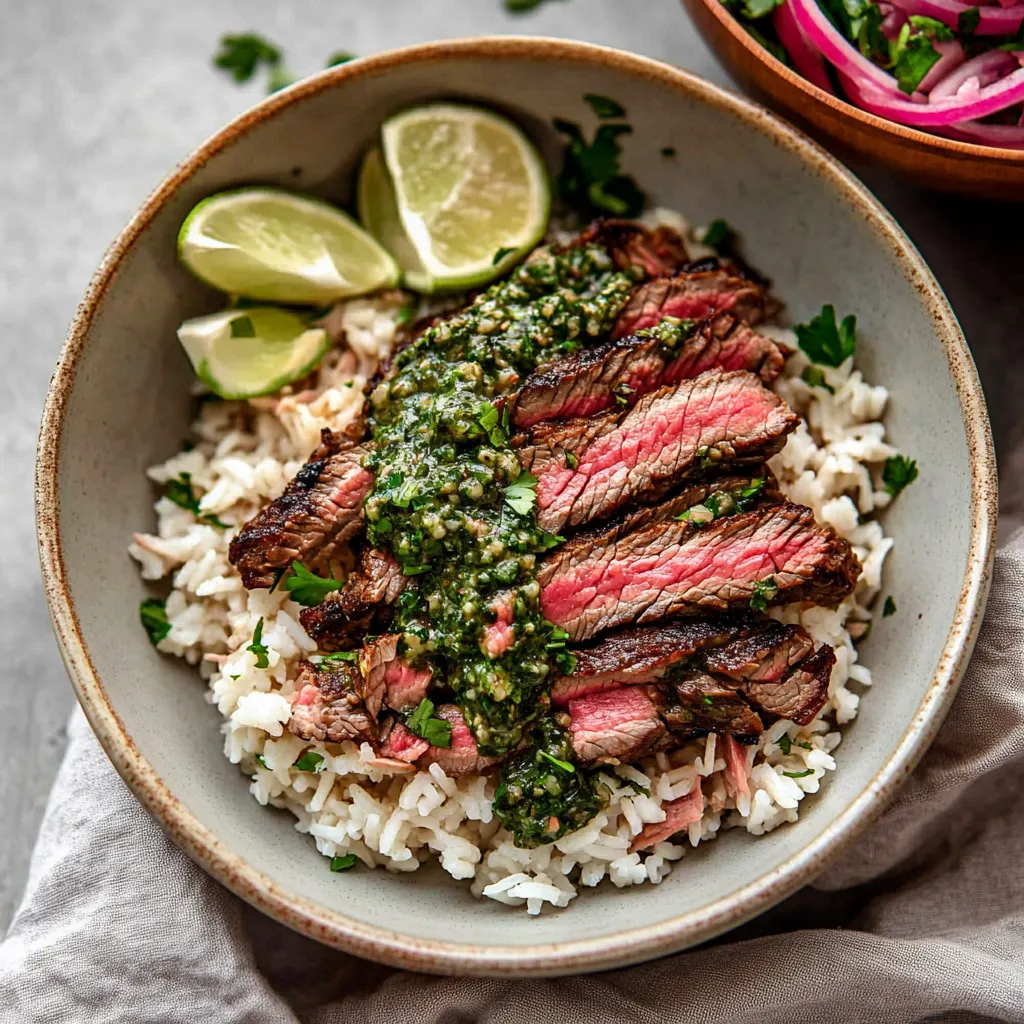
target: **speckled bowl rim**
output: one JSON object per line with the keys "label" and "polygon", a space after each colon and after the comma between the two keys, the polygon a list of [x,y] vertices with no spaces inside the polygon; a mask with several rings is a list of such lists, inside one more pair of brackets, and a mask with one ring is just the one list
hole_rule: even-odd
{"label": "speckled bowl rim", "polygon": [[[518,976],[563,974],[608,968],[648,960],[710,939],[766,910],[806,883],[879,812],[931,742],[953,698],[979,627],[991,574],[997,510],[995,461],[988,417],[976,370],[953,311],[921,256],[890,215],[847,170],[814,143],[765,109],[681,70],[636,55],[580,42],[542,38],[497,37],[427,43],[384,53],[328,70],[270,97],[235,120],[192,154],[153,192],[107,252],[72,323],[49,389],[41,426],[35,481],[37,536],[46,595],[67,670],[89,722],[120,775],[175,842],[205,870],[253,906],[299,932],[347,952],[400,967],[443,974]],[[383,75],[395,67],[480,58],[492,60],[553,59],[599,69],[614,68],[676,90],[741,119],[799,157],[869,224],[891,250],[928,305],[936,334],[942,342],[961,405],[970,455],[973,511],[969,551],[956,612],[932,682],[899,746],[853,803],[802,850],[740,890],[709,905],[646,927],[630,927],[625,912],[623,930],[613,935],[529,946],[474,945],[439,939],[419,939],[353,919],[293,893],[231,851],[176,798],[135,745],[109,699],[90,656],[70,592],[61,546],[57,483],[67,403],[84,346],[98,308],[117,273],[156,214],[176,189],[211,158],[274,114],[339,83]]]}
{"label": "speckled bowl rim", "polygon": [[750,54],[777,75],[805,93],[813,100],[825,105],[842,114],[879,130],[967,161],[978,160],[992,163],[1024,164],[1024,150],[984,145],[943,137],[895,122],[865,110],[825,91],[776,58],[753,38],[726,9],[720,0],[699,0],[703,5]]}

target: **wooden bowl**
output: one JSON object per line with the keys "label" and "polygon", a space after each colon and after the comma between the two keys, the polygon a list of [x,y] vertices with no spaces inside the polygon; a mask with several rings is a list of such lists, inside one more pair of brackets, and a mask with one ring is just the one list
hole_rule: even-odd
{"label": "wooden bowl", "polygon": [[775,58],[745,31],[719,0],[681,0],[704,40],[733,77],[758,99],[794,121],[843,159],[871,166],[883,165],[926,187],[987,198],[1024,201],[1024,151],[972,144],[943,138],[878,117],[823,91]]}

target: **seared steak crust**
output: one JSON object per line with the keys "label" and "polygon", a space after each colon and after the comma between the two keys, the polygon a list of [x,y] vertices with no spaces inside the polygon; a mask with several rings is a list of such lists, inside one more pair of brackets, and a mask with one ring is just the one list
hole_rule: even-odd
{"label": "seared steak crust", "polygon": [[833,608],[852,591],[861,570],[851,546],[830,527],[818,525],[810,508],[784,503],[726,517],[699,528],[677,521],[659,522],[601,543],[590,537],[569,541],[545,560],[538,571],[543,614],[578,642],[617,625],[658,621],[671,616],[747,608],[756,592],[767,604],[808,600]]}
{"label": "seared steak crust", "polygon": [[686,265],[688,257],[684,241],[678,233],[663,225],[652,231],[628,220],[601,218],[594,221],[570,244],[574,247],[598,245],[608,250],[617,268],[626,272],[637,267],[653,278],[674,274]]}
{"label": "seared steak crust", "polygon": [[[743,371],[723,372],[714,371],[646,395],[634,408],[618,416],[611,414],[535,430],[519,461],[537,477],[538,524],[551,533],[610,515],[629,503],[654,501],[686,479],[720,472],[727,467],[762,461],[779,451],[800,420],[780,398],[763,386],[756,376]],[[566,450],[576,457],[566,463]]]}
{"label": "seared steak crust", "polygon": [[746,686],[746,691],[751,702],[765,713],[806,725],[813,720],[827,700],[830,676],[836,659],[833,649],[827,645],[823,645],[819,650],[795,667],[783,679],[776,681],[751,680]]}
{"label": "seared steak crust", "polygon": [[290,732],[304,739],[332,742],[351,740],[355,742],[373,741],[377,734],[375,720],[369,715],[359,694],[360,682],[358,670],[350,663],[328,663],[315,666],[308,662],[302,662],[297,683],[299,687],[287,727]]}
{"label": "seared steak crust", "polygon": [[367,448],[324,429],[319,446],[279,498],[273,500],[241,529],[230,545],[229,559],[238,569],[247,588],[271,587],[281,571],[297,560],[313,572],[324,574],[341,546],[361,530],[363,501],[372,485],[372,475],[360,465]]}

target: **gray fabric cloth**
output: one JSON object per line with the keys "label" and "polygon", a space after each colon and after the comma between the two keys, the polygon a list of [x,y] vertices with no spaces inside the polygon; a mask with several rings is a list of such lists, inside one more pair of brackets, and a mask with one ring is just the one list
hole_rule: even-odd
{"label": "gray fabric cloth", "polygon": [[959,696],[938,740],[885,816],[811,887],[718,943],[640,967],[594,976],[546,981],[458,980],[392,972],[319,946],[267,920],[217,885],[173,846],[135,802],[104,756],[79,713],[71,723],[69,748],[41,830],[24,900],[0,949],[0,1021],[141,1024],[295,1022],[428,1022],[432,1024],[534,1024],[539,1021],[847,1022],[1024,1020],[1024,632],[1024,531],[1018,531],[1000,552],[985,625]]}

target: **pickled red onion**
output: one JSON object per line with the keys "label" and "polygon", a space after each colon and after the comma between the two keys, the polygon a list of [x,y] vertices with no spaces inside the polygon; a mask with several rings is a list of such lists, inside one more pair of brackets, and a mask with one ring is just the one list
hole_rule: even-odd
{"label": "pickled red onion", "polygon": [[773,24],[782,45],[790,56],[797,71],[815,85],[834,96],[834,91],[825,69],[825,64],[820,52],[812,47],[798,25],[791,8],[792,0],[784,0],[772,13]]}
{"label": "pickled red onion", "polygon": [[[1024,21],[1024,3],[1019,0],[1011,6],[978,6],[979,19],[975,35],[1013,35],[1018,31]],[[959,30],[959,16],[977,6],[970,3],[962,3],[957,0],[890,0],[908,13],[929,16],[944,23],[953,30]]]}

